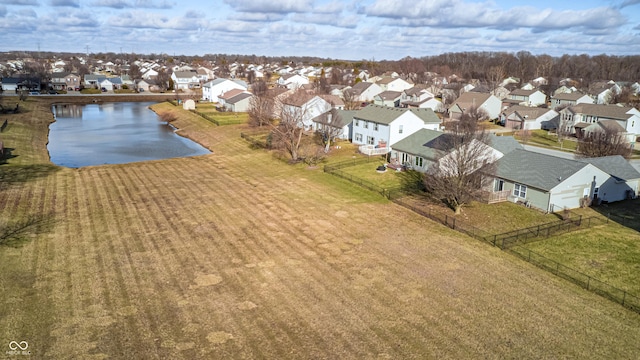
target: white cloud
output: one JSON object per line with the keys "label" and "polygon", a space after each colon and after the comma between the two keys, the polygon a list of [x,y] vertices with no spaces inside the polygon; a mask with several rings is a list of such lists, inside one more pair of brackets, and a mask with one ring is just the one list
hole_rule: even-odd
{"label": "white cloud", "polygon": [[79,0],[51,0],[50,2],[51,6],[60,7],[80,7],[80,5]]}
{"label": "white cloud", "polygon": [[224,0],[224,2],[236,10],[243,12],[258,12],[279,13],[302,12],[307,12],[313,7],[313,0],[234,0]]}
{"label": "white cloud", "polygon": [[260,13],[242,12],[237,13],[233,14],[229,17],[230,20],[234,20],[254,22],[271,22],[284,20],[286,16],[285,14],[271,13]]}
{"label": "white cloud", "polygon": [[207,25],[202,21],[189,17],[177,17],[171,18],[158,14],[145,11],[131,11],[129,12],[124,12],[115,16],[110,17],[107,21],[107,24],[111,26],[120,27],[159,29],[188,30],[196,30]]}
{"label": "white cloud", "polygon": [[6,0],[4,1],[3,1],[5,5],[23,5],[38,6],[39,4],[37,0]]}

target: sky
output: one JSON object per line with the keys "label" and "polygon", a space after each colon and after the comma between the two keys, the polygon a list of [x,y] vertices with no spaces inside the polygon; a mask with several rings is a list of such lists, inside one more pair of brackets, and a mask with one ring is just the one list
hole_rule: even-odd
{"label": "sky", "polygon": [[268,56],[308,56],[346,60],[396,60],[406,57],[420,57],[445,53],[477,51],[508,52],[528,51],[534,54],[640,55],[640,0],[546,0],[530,1],[508,0],[358,0],[345,1],[325,0],[0,0],[0,51],[101,52],[182,55],[233,54]]}

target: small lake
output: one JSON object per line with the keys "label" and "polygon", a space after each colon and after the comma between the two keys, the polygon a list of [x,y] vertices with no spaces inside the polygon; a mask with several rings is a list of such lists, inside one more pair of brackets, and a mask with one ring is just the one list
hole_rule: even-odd
{"label": "small lake", "polygon": [[160,121],[158,115],[148,108],[154,102],[123,102],[119,103],[91,104],[87,105],[63,104],[54,105],[52,109],[56,121],[50,125],[48,149],[51,161],[57,165],[74,168],[93,165],[116,164],[209,154],[210,151],[197,143],[176,134],[172,126]]}

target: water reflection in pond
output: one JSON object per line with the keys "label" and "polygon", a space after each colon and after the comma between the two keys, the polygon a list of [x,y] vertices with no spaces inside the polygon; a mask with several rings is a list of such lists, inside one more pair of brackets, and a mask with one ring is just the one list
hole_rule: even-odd
{"label": "water reflection in pond", "polygon": [[173,127],[160,121],[157,115],[147,107],[154,103],[125,103],[92,104],[88,105],[59,104],[52,107],[56,121],[50,125],[49,141],[48,148],[51,160],[54,164],[74,168],[93,165],[127,163],[131,162],[200,155],[210,153],[207,149],[196,143],[174,133]]}

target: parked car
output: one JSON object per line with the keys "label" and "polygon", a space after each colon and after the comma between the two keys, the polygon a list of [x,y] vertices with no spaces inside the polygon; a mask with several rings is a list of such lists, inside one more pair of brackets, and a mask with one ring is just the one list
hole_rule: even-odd
{"label": "parked car", "polygon": [[40,92],[38,91],[31,91],[30,90],[29,95],[40,95]]}
{"label": "parked car", "polygon": [[104,87],[102,87],[101,90],[102,92],[106,92],[108,90]]}

